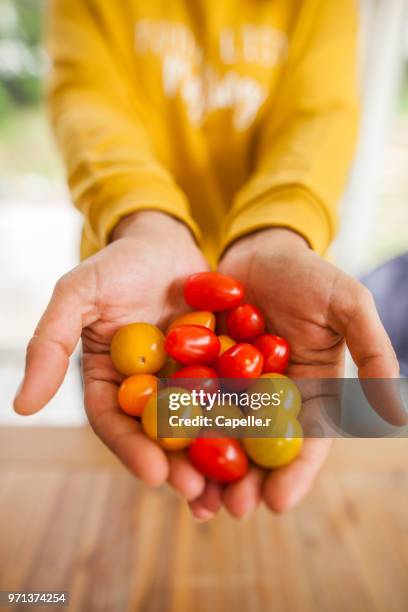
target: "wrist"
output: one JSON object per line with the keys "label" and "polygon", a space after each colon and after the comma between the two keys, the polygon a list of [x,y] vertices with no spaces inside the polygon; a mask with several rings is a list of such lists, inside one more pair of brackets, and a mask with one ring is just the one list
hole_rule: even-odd
{"label": "wrist", "polygon": [[150,235],[156,235],[164,237],[177,237],[177,239],[182,239],[189,240],[195,244],[194,239],[190,231],[186,225],[174,217],[160,211],[150,210],[142,210],[131,214],[121,219],[114,229],[111,235],[111,240],[114,241],[128,237],[137,236],[141,233],[147,233]]}
{"label": "wrist", "polygon": [[248,234],[237,240],[230,246],[224,254],[224,258],[229,253],[235,251],[244,251],[248,254],[252,252],[261,250],[266,244],[269,248],[273,247],[280,251],[283,249],[306,249],[311,248],[305,238],[295,231],[282,227],[270,227]]}

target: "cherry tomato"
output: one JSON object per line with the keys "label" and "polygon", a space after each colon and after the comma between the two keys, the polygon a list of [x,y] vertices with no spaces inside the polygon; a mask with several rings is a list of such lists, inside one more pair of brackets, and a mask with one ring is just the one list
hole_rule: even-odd
{"label": "cherry tomato", "polygon": [[289,345],[285,339],[271,334],[265,334],[256,339],[254,344],[261,352],[264,358],[264,363],[263,372],[268,373],[279,373],[284,374],[287,369],[290,356],[290,350]]}
{"label": "cherry tomato", "polygon": [[205,366],[188,366],[179,370],[170,377],[173,379],[193,379],[190,381],[184,380],[181,384],[186,388],[192,390],[203,390],[208,393],[216,393],[219,389],[219,379],[217,373],[212,368]]}
{"label": "cherry tomato", "polygon": [[299,421],[292,415],[288,414],[285,419],[278,419],[279,423],[279,427],[272,427],[269,438],[243,438],[243,444],[245,449],[250,458],[259,466],[270,469],[281,467],[288,464],[295,459],[301,449],[303,440],[302,435],[302,430]]}
{"label": "cherry tomato", "polygon": [[224,352],[236,344],[235,340],[226,335],[220,335],[218,336],[220,343],[220,350],[219,355],[223,354]]}
{"label": "cherry tomato", "polygon": [[186,303],[195,308],[201,310],[208,310],[213,312],[225,310],[233,307],[237,305],[242,301],[244,293],[243,285],[238,281],[230,277],[217,272],[205,272],[191,275],[186,281],[184,288],[184,295]]}
{"label": "cherry tomato", "polygon": [[[180,426],[171,429],[181,437],[158,437],[157,432],[158,415],[163,409],[162,418],[167,418],[169,397],[170,393],[186,394],[186,390],[178,387],[170,388],[170,387],[162,390],[157,394],[153,395],[146,405],[142,415],[142,427],[146,434],[152,439],[157,441],[160,446],[167,450],[172,451],[180,450],[189,446],[195,436],[199,434],[200,429],[199,426],[193,428]],[[176,415],[183,418],[192,418],[202,416],[201,408],[197,405],[191,403],[186,406],[181,406]]]}
{"label": "cherry tomato", "polygon": [[120,373],[129,376],[135,374],[147,373],[152,374],[158,371],[164,364],[166,357],[164,346],[164,336],[160,330],[155,326],[147,323],[133,323],[120,328],[113,337],[110,349],[111,358],[114,366]]}
{"label": "cherry tomato", "polygon": [[241,446],[237,440],[232,438],[197,438],[191,444],[189,448],[189,457],[195,468],[205,476],[221,483],[230,483],[240,479],[244,476],[248,469],[248,460]]}
{"label": "cherry tomato", "polygon": [[255,393],[259,394],[263,394],[267,393],[271,396],[278,392],[280,400],[279,406],[282,410],[290,413],[296,417],[298,416],[302,406],[302,399],[300,391],[294,382],[289,378],[281,374],[275,373],[267,373],[262,375],[257,380],[252,383],[248,390],[251,395]]}
{"label": "cherry tomato", "polygon": [[157,377],[150,374],[136,374],[125,379],[122,383],[118,391],[118,403],[122,410],[129,415],[137,417],[141,415],[146,404],[157,390]]}
{"label": "cherry tomato", "polygon": [[212,331],[216,330],[215,329],[216,321],[215,315],[211,312],[207,311],[193,311],[180,316],[175,319],[170,325],[167,331],[167,333],[171,330],[182,325],[200,325],[208,328]]}
{"label": "cherry tomato", "polygon": [[173,329],[168,333],[165,342],[165,349],[170,356],[184,365],[212,365],[217,357],[220,349],[220,343],[217,336],[212,331],[205,327],[196,325],[184,325]]}
{"label": "cherry tomato", "polygon": [[263,363],[263,358],[261,353],[253,345],[245,343],[239,343],[230,348],[221,355],[217,361],[217,372],[221,378],[240,378],[247,379],[256,378],[261,375]]}
{"label": "cherry tomato", "polygon": [[231,309],[227,316],[227,327],[229,335],[236,340],[240,342],[251,342],[256,338],[265,332],[265,320],[263,315],[258,308],[251,304],[243,304]]}

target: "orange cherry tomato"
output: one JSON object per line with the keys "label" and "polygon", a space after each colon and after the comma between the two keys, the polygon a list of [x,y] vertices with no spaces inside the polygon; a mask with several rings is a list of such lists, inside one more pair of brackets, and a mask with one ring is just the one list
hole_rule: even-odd
{"label": "orange cherry tomato", "polygon": [[157,384],[158,380],[156,376],[149,374],[136,374],[125,379],[122,383],[118,391],[118,401],[119,405],[124,412],[131,416],[138,417],[142,415],[145,406],[149,400],[157,391]]}
{"label": "orange cherry tomato", "polygon": [[[144,431],[151,439],[156,440],[161,447],[169,451],[176,451],[186,448],[199,433],[200,429],[199,425],[187,427],[180,426],[171,428],[171,433],[177,433],[178,437],[158,437],[158,414],[162,414],[161,418],[166,418],[169,413],[168,409],[169,397],[171,393],[184,394],[188,393],[186,389],[175,387],[171,387],[160,390],[158,394],[153,395],[146,405],[142,415],[142,426]],[[202,413],[201,408],[192,403],[185,406],[181,406],[175,413],[171,413],[171,415],[177,414],[178,417],[185,418],[201,417]]]}
{"label": "orange cherry tomato", "polygon": [[236,344],[235,340],[226,335],[219,335],[218,338],[220,342],[220,347],[219,356],[221,355],[230,348]]}
{"label": "orange cherry tomato", "polygon": [[151,374],[156,373],[164,364],[166,357],[164,346],[165,339],[163,334],[156,326],[146,323],[133,323],[120,328],[113,337],[110,349],[111,358],[114,366],[120,373],[129,376],[136,374],[148,373]]}
{"label": "orange cherry tomato", "polygon": [[238,281],[230,277],[217,272],[205,272],[191,275],[186,281],[184,288],[184,295],[186,303],[196,309],[203,310],[208,310],[213,312],[225,310],[233,307],[237,305],[242,301],[244,293],[243,285]]}
{"label": "orange cherry tomato", "polygon": [[170,325],[167,331],[167,333],[171,330],[182,325],[200,325],[208,328],[212,331],[216,330],[215,329],[216,321],[215,316],[212,312],[206,311],[193,311],[180,316],[175,319]]}

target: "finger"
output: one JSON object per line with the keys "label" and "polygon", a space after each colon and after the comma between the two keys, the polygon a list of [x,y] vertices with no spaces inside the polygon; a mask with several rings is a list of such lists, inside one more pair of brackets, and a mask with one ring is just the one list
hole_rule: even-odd
{"label": "finger", "polygon": [[192,513],[197,520],[204,521],[210,520],[218,512],[222,505],[222,486],[214,481],[208,481],[201,496],[188,504]]}
{"label": "finger", "polygon": [[261,500],[262,485],[265,474],[265,472],[259,468],[255,467],[251,467],[247,474],[241,480],[226,487],[223,492],[222,499],[226,508],[233,517],[238,518],[243,518],[251,513],[259,504]]}
{"label": "finger", "polygon": [[319,395],[304,402],[300,413],[298,419],[302,427],[303,433],[305,438],[338,438],[345,434],[342,428],[341,399],[341,394],[335,395]]}
{"label": "finger", "polygon": [[278,513],[290,510],[300,502],[306,495],[310,489],[330,449],[332,441],[329,439],[316,439],[310,438],[304,440],[302,450],[300,454],[291,464],[275,470],[269,473],[265,479],[262,494],[266,503],[271,510]]}
{"label": "finger", "polygon": [[168,454],[169,468],[170,470],[168,480],[169,484],[177,491],[188,501],[198,498],[203,492],[206,484],[205,479],[192,465],[189,461],[185,453],[181,452],[172,452]]}
{"label": "finger", "polygon": [[[329,318],[331,319],[330,324],[338,331],[344,335],[352,357],[358,368],[359,379],[397,379],[399,375],[399,364],[390,340],[381,322],[371,293],[358,282],[346,277],[346,280],[342,279],[332,301]],[[389,380],[382,383],[362,383],[367,399],[380,416],[395,425],[403,425],[407,423],[408,416],[398,390],[398,385]]]}
{"label": "finger", "polygon": [[334,319],[332,323],[336,330],[342,332],[345,338],[351,354],[359,370],[359,376],[363,378],[394,378],[399,376],[399,365],[390,340],[381,322],[371,293],[359,283],[353,279],[348,279],[341,283],[341,287],[332,302],[331,309]]}
{"label": "finger", "polygon": [[85,289],[78,288],[77,276],[75,271],[59,281],[56,286],[49,304],[27,348],[25,372],[24,377],[14,401],[14,408],[18,413],[27,415],[35,413],[48,403],[58,390],[65,376],[69,362],[69,357],[73,352],[79,340],[83,326],[90,324],[94,319],[94,315],[90,301],[91,282],[81,280]]}
{"label": "finger", "polygon": [[131,472],[148,485],[154,487],[164,484],[168,478],[169,470],[168,462],[164,452],[157,443],[150,439],[142,432],[140,424],[134,419],[123,413],[117,405],[117,386],[110,381],[85,379],[85,404],[88,417],[94,431]]}

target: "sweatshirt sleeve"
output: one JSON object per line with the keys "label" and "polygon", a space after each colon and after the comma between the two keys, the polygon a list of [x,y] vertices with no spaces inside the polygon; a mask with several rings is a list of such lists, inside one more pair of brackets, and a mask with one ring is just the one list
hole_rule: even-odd
{"label": "sweatshirt sleeve", "polygon": [[129,66],[121,53],[112,51],[112,43],[100,13],[101,4],[95,0],[50,0],[49,5],[47,31],[47,47],[52,64],[47,94],[52,123],[66,164],[69,184],[74,202],[85,216],[84,231],[88,254],[101,248],[109,241],[110,233],[121,218],[133,212],[144,209],[156,209],[170,214],[184,222],[199,240],[199,231],[191,216],[186,197],[176,184],[170,172],[156,158],[140,104],[130,90]]}
{"label": "sweatshirt sleeve", "polygon": [[337,204],[344,189],[355,146],[358,120],[357,79],[357,9],[355,0],[313,0],[304,3],[293,34],[285,69],[281,82],[278,97],[265,108],[260,124],[255,150],[253,173],[237,194],[227,219],[221,253],[239,237],[260,229],[276,226],[287,227],[302,235],[314,250],[324,254],[334,236],[337,222],[336,213]]}

